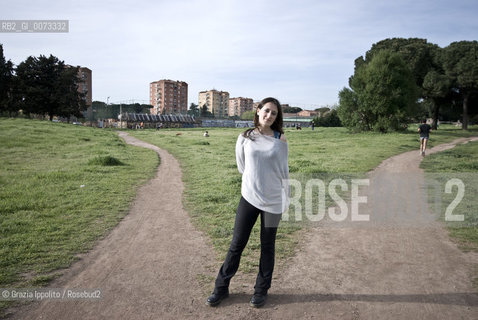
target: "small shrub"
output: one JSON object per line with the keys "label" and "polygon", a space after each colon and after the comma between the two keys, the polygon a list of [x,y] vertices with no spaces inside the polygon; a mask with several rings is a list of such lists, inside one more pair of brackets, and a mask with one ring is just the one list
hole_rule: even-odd
{"label": "small shrub", "polygon": [[111,156],[99,156],[89,160],[88,165],[92,165],[111,166],[120,166],[125,164],[119,160],[118,159]]}
{"label": "small shrub", "polygon": [[196,145],[210,145],[210,143],[206,141],[199,141],[194,143]]}

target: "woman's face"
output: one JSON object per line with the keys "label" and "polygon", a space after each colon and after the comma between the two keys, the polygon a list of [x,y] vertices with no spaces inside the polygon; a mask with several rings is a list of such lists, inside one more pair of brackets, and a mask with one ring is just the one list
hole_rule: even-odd
{"label": "woman's face", "polygon": [[263,127],[269,127],[273,124],[276,119],[278,114],[278,110],[277,106],[273,103],[271,102],[267,102],[261,109],[257,108],[257,112],[259,119],[259,124]]}

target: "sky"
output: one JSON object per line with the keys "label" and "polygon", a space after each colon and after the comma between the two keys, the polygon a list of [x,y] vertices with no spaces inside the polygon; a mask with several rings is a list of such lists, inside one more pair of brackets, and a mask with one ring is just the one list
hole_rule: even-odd
{"label": "sky", "polygon": [[442,47],[461,40],[478,40],[478,0],[326,0],[138,0],[134,1],[118,0],[46,0],[0,0],[0,20],[69,20],[69,33],[0,33],[0,44],[3,44],[5,58],[17,65],[30,56],[54,55],[67,64],[88,67],[93,73],[93,100],[115,103],[130,102],[149,103],[149,83],[166,78],[188,82],[188,103],[198,103],[198,92],[213,89],[229,92],[230,97],[247,97],[258,101],[269,96],[277,97],[281,103],[308,109],[338,104],[338,91],[348,86],[348,80],[354,71],[354,60],[366,53],[374,43],[389,38],[423,38]]}

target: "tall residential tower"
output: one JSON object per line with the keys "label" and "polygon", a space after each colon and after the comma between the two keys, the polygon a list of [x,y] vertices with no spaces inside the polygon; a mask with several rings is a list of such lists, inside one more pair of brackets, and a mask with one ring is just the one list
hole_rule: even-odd
{"label": "tall residential tower", "polygon": [[160,80],[155,82],[150,83],[150,103],[153,107],[152,114],[186,114],[188,106],[188,84],[182,81],[164,80]]}
{"label": "tall residential tower", "polygon": [[212,89],[213,90],[199,92],[199,108],[202,109],[205,105],[208,111],[212,113],[216,118],[228,118],[229,100],[229,92],[219,91]]}
{"label": "tall residential tower", "polygon": [[236,98],[230,98],[229,101],[229,110],[228,112],[229,116],[240,116],[246,111],[247,111],[253,110],[253,99],[249,98],[238,97]]}

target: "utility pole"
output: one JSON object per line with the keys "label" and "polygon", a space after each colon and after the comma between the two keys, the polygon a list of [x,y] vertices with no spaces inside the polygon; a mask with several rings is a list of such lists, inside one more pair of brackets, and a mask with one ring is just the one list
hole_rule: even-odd
{"label": "utility pole", "polygon": [[120,129],[122,129],[122,103],[120,103],[120,112],[119,116],[120,122]]}

